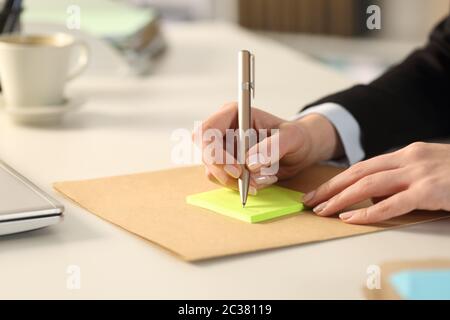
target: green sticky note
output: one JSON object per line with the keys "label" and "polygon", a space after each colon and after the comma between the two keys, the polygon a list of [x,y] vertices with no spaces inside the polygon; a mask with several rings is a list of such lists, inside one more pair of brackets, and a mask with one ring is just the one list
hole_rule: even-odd
{"label": "green sticky note", "polygon": [[249,195],[245,208],[242,207],[239,192],[224,188],[187,196],[186,200],[188,204],[198,206],[233,218],[252,223],[260,222],[290,214],[302,211],[303,207],[301,200],[303,193],[277,186],[272,186],[267,188],[260,190],[256,196]]}

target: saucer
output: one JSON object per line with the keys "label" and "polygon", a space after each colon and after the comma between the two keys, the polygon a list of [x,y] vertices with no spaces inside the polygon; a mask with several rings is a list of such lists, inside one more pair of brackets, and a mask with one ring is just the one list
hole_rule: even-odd
{"label": "saucer", "polygon": [[[5,106],[4,111],[16,122],[23,124],[32,124],[37,125],[48,124],[52,124],[60,122],[64,115],[75,110],[79,109],[84,102],[84,99],[80,98],[64,98],[64,100],[61,104],[57,105],[47,106],[33,106],[13,107],[9,107]],[[3,101],[0,102],[3,104]]]}

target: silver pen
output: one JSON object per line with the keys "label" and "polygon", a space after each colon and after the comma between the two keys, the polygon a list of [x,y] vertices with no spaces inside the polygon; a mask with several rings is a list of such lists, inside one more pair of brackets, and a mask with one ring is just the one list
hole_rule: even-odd
{"label": "silver pen", "polygon": [[238,161],[242,168],[242,173],[238,181],[239,192],[243,208],[247,202],[250,180],[250,174],[246,167],[245,163],[246,155],[249,149],[249,142],[250,142],[248,129],[251,129],[251,107],[252,93],[254,95],[254,55],[246,50],[241,50],[238,55],[238,131],[239,135],[238,156]]}

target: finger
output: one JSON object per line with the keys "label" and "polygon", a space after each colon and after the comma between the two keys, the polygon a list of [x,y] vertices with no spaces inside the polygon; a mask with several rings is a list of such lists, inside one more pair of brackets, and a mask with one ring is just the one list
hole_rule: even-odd
{"label": "finger", "polygon": [[210,147],[211,148],[215,146],[210,144],[222,143],[227,133],[227,129],[231,129],[236,128],[237,122],[237,104],[233,102],[225,105],[198,126],[192,133],[192,140],[197,147],[199,147],[202,153],[202,159],[204,156],[205,152],[208,152]]}
{"label": "finger", "polygon": [[[215,165],[219,168],[224,171],[230,176],[237,179],[242,173],[242,166],[238,164],[234,156],[234,145],[229,146],[224,144],[224,138],[226,135],[226,130],[235,126],[236,111],[237,106],[234,102],[225,105],[217,112],[205,121],[196,132],[194,136],[200,135],[202,137],[193,137],[201,147],[202,155],[202,160],[205,165]],[[223,175],[215,170],[211,170],[212,174],[221,182],[226,180]]]}
{"label": "finger", "polygon": [[315,190],[305,195],[304,202],[309,206],[314,206],[327,200],[362,178],[369,175],[382,171],[394,169],[398,168],[398,158],[395,153],[391,153],[375,157],[358,163],[357,163],[320,186]]}
{"label": "finger", "polygon": [[264,175],[256,174],[258,175],[251,174],[251,179],[252,185],[254,185],[258,191],[259,190],[265,188],[277,182],[278,180],[277,176],[273,175]]}
{"label": "finger", "polygon": [[215,183],[232,188],[233,188],[233,179],[226,174],[226,172],[219,168],[215,165],[206,165],[206,174],[209,180]]}
{"label": "finger", "polygon": [[[214,139],[208,146],[203,149],[202,155],[202,159],[203,163],[207,166],[213,166],[217,168],[227,174],[234,179],[239,178],[242,172],[242,165],[238,164],[236,160],[233,155],[223,148],[223,139],[219,137]],[[210,170],[216,177],[221,183],[226,180],[222,173],[218,172],[215,170]]]}
{"label": "finger", "polygon": [[321,216],[327,216],[332,215],[342,210],[362,201],[373,197],[377,197],[391,195],[407,189],[409,182],[404,169],[395,169],[393,170],[384,171],[369,175],[364,177],[348,187],[327,201],[320,204],[313,209],[315,213]]}
{"label": "finger", "polygon": [[[278,164],[280,159],[290,152],[297,151],[300,149],[303,143],[302,134],[298,126],[293,123],[285,123],[280,126],[277,132],[268,137],[265,138],[260,142],[250,148],[247,154],[246,163],[249,170],[255,173],[274,164]],[[275,172],[270,172],[271,176],[277,173]]]}
{"label": "finger", "polygon": [[[212,182],[221,186],[234,190],[238,190],[238,186],[237,179],[231,178],[220,169],[213,165],[210,165],[205,167],[205,173],[208,179]],[[257,188],[255,185],[251,184],[249,187],[249,194],[252,195],[257,195]]]}
{"label": "finger", "polygon": [[408,190],[398,193],[376,204],[366,208],[355,210],[343,213],[339,216],[344,222],[354,224],[368,224],[375,223],[408,213],[417,208],[417,202],[416,198],[409,188]]}

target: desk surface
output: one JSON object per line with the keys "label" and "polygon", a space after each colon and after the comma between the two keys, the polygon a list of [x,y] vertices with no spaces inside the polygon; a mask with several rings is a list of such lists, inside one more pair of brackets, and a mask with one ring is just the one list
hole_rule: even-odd
{"label": "desk surface", "polygon": [[[89,178],[154,170],[171,167],[171,133],[178,128],[192,129],[194,121],[203,119],[225,101],[234,100],[236,95],[236,51],[246,47],[256,53],[256,104],[283,117],[289,117],[304,104],[329,92],[350,85],[349,81],[309,59],[271,41],[223,24],[182,24],[165,27],[170,47],[168,53],[155,68],[155,74],[145,79],[134,79],[119,72],[117,56],[97,43],[93,44],[93,63],[90,70],[68,87],[68,96],[81,95],[88,99],[83,109],[67,118],[65,123],[53,128],[16,127],[2,112],[0,116],[0,157],[45,190],[53,194],[51,186],[53,181]],[[0,298],[163,298],[185,299],[208,298],[240,299],[363,298],[361,289],[366,280],[366,270],[369,265],[395,259],[450,258],[450,220],[428,223],[393,231],[233,257],[195,264],[186,263],[175,258],[158,247],[102,220],[56,195],[66,207],[65,221],[60,225],[28,233],[0,238]],[[70,265],[80,266],[82,287],[78,290],[68,290],[66,283]]]}

